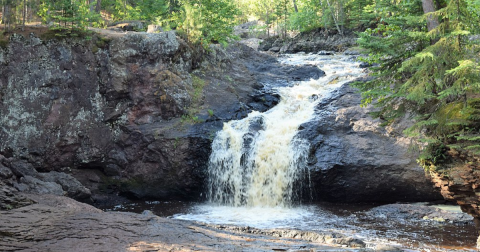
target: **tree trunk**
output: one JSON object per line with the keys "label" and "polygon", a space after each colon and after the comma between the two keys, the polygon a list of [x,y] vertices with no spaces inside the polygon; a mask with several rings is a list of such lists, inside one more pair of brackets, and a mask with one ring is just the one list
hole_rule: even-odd
{"label": "tree trunk", "polygon": [[326,0],[328,7],[329,8],[332,15],[333,20],[335,24],[337,30],[340,35],[343,35],[343,33],[339,26],[337,17],[335,15],[334,10],[331,5],[329,1],[330,0]]}
{"label": "tree trunk", "polygon": [[323,18],[324,20],[324,25],[325,33],[328,34],[328,29],[327,20],[324,18],[323,17],[323,15],[325,15],[326,10],[322,1],[323,0],[319,0],[319,3],[322,9],[322,20]]}
{"label": "tree trunk", "polygon": [[102,12],[101,11],[101,5],[102,1],[101,0],[97,0],[95,11],[98,13]]}
{"label": "tree trunk", "polygon": [[7,4],[4,5],[4,10],[2,14],[2,17],[4,25],[4,31],[7,32],[8,32],[10,25],[10,6]]}
{"label": "tree trunk", "polygon": [[26,0],[24,0],[23,3],[24,3],[23,10],[23,25],[22,30],[26,29],[25,28],[26,19],[27,13],[27,7]]}
{"label": "tree trunk", "polygon": [[438,18],[435,16],[431,14],[429,14],[427,13],[435,12],[435,6],[433,0],[422,0],[422,5],[424,13],[427,14],[427,25],[428,31],[430,31],[436,28],[439,24]]}
{"label": "tree trunk", "polygon": [[298,13],[298,8],[297,7],[296,0],[293,0],[293,4],[295,12]]}

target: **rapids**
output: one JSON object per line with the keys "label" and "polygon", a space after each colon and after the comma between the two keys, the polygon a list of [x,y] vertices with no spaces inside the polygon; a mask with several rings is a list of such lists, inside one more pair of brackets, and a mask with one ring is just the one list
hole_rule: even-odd
{"label": "rapids", "polygon": [[342,55],[324,56],[311,54],[283,55],[279,62],[295,65],[306,64],[316,65],[327,74],[317,80],[294,82],[281,86],[270,83],[268,87],[281,96],[280,104],[263,113],[253,111],[245,119],[225,123],[222,131],[218,132],[213,142],[208,171],[207,202],[203,203],[168,202],[147,202],[116,206],[107,210],[135,211],[152,210],[156,215],[182,220],[195,221],[208,224],[230,225],[263,229],[290,229],[306,231],[322,231],[336,232],[360,239],[367,243],[367,248],[375,250],[377,244],[398,246],[405,251],[474,251],[476,234],[471,220],[437,222],[411,219],[405,219],[401,211],[389,217],[375,209],[375,205],[356,205],[324,203],[302,204],[300,192],[308,191],[310,187],[306,165],[309,146],[307,141],[296,138],[299,126],[315,117],[315,107],[323,99],[327,99],[334,90],[366,74],[350,56]]}
{"label": "rapids", "polygon": [[210,203],[218,205],[256,207],[289,207],[299,198],[297,194],[302,191],[299,187],[308,185],[295,186],[302,175],[309,175],[305,169],[309,147],[308,141],[295,137],[300,125],[311,119],[314,114],[315,106],[323,99],[327,98],[331,92],[345,83],[353,80],[364,75],[356,62],[349,61],[347,56],[340,55],[332,56],[308,55],[285,55],[280,61],[285,64],[306,64],[315,65],[325,71],[326,76],[313,80],[292,83],[285,87],[274,87],[275,92],[279,94],[281,98],[278,105],[264,113],[252,112],[244,119],[225,123],[222,131],[218,132],[213,142],[208,171],[208,190],[207,197]]}

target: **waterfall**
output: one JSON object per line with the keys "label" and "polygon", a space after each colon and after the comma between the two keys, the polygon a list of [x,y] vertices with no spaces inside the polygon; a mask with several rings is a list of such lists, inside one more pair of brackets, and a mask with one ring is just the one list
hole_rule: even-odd
{"label": "waterfall", "polygon": [[[298,197],[299,188],[296,188],[299,180],[307,172],[306,165],[309,148],[309,144],[307,140],[296,137],[300,125],[312,119],[315,113],[315,107],[322,98],[328,95],[330,91],[351,80],[356,74],[345,65],[352,64],[345,61],[332,62],[326,58],[322,61],[328,60],[329,65],[325,64],[327,76],[314,80],[299,82],[292,86],[279,88],[277,90],[281,98],[278,105],[266,112],[262,113],[254,111],[244,119],[225,123],[223,129],[217,133],[212,145],[212,153],[209,159],[208,176],[208,199],[211,203],[228,206],[269,207],[290,207]],[[297,64],[296,57],[292,56],[283,63]],[[304,57],[298,64],[305,64]],[[317,65],[323,64],[314,59]]]}

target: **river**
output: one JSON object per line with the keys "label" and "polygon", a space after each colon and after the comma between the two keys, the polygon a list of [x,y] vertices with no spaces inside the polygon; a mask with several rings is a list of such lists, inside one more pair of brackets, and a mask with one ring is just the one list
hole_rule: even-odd
{"label": "river", "polygon": [[408,219],[402,218],[401,211],[391,217],[376,209],[376,205],[356,205],[324,203],[302,204],[302,200],[309,197],[299,192],[308,192],[310,185],[308,181],[309,173],[306,165],[309,147],[308,141],[296,137],[300,125],[312,119],[315,115],[315,106],[324,99],[328,98],[332,91],[347,83],[364,76],[365,72],[351,56],[335,55],[296,54],[281,56],[280,63],[295,65],[304,64],[316,65],[327,74],[317,80],[302,81],[279,87],[272,85],[267,87],[281,96],[279,105],[263,113],[254,111],[243,119],[225,123],[222,131],[218,132],[213,142],[208,171],[207,202],[199,203],[146,201],[111,207],[106,210],[141,211],[147,209],[158,215],[178,219],[195,221],[210,224],[245,226],[263,229],[283,228],[300,230],[337,232],[364,240],[371,248],[376,244],[386,244],[400,247],[408,251],[474,251],[476,234],[471,220],[457,221],[452,222],[447,220],[428,221],[414,218]]}

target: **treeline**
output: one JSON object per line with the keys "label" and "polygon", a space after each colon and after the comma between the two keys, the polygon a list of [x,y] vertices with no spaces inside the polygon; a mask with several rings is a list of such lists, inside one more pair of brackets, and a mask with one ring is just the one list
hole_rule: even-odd
{"label": "treeline", "polygon": [[413,0],[404,1],[366,0],[199,0],[30,0],[0,0],[3,27],[7,30],[33,22],[40,22],[55,27],[63,27],[83,29],[89,26],[103,28],[112,22],[123,20],[140,20],[161,26],[165,29],[175,29],[185,32],[192,41],[220,42],[224,43],[232,37],[231,32],[234,25],[253,20],[260,20],[262,25],[253,28],[264,32],[268,35],[277,34],[286,37],[290,30],[303,32],[319,28],[334,30],[341,34],[347,29],[360,31],[382,22],[390,5],[394,6],[406,1],[411,8],[418,8],[419,1]]}
{"label": "treeline", "polygon": [[180,32],[184,32],[191,41],[202,43],[206,41],[224,43],[232,37],[232,32],[238,11],[234,3],[228,0],[95,0],[0,0],[2,18],[1,22],[5,32],[17,27],[23,27],[26,23],[41,22],[53,28],[85,29],[89,27],[97,27],[104,28],[109,24],[115,21],[126,20],[140,20],[159,25],[166,29],[176,29]]}

